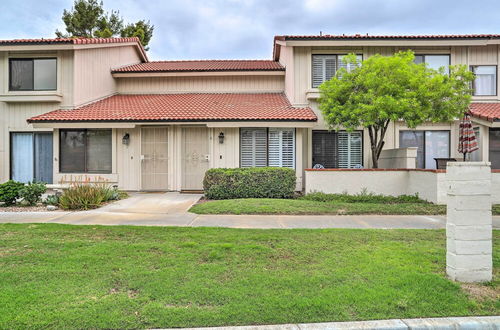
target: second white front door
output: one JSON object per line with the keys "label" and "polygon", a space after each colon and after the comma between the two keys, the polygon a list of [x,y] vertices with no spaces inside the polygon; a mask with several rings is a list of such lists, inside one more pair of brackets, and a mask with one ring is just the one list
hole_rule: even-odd
{"label": "second white front door", "polygon": [[203,181],[206,170],[209,168],[209,144],[208,129],[205,127],[186,127],[182,129],[182,190],[203,190]]}
{"label": "second white front door", "polygon": [[168,129],[165,127],[143,127],[141,130],[141,174],[142,190],[168,190]]}

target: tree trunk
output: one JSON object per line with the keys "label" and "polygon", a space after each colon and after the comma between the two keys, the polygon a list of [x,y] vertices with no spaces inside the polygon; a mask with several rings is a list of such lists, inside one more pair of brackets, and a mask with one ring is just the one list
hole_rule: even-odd
{"label": "tree trunk", "polygon": [[385,143],[384,140],[387,129],[390,122],[388,120],[378,125],[373,125],[368,127],[368,129],[370,140],[371,150],[372,164],[373,168],[378,168],[378,161],[381,152]]}

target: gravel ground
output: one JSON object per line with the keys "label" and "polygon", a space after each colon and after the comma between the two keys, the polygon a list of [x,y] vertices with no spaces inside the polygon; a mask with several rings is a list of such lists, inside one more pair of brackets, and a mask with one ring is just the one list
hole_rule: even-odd
{"label": "gravel ground", "polygon": [[[10,206],[8,207],[0,206],[0,212],[46,212],[48,211],[46,207],[47,206],[41,205],[37,206]],[[56,212],[60,210],[59,209],[55,211],[52,212]]]}

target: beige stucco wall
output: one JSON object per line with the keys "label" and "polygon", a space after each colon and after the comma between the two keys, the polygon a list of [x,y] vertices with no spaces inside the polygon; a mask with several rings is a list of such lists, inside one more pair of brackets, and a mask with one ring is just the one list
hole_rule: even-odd
{"label": "beige stucco wall", "polygon": [[342,193],[357,194],[363,191],[370,193],[394,196],[418,194],[419,197],[430,202],[441,204],[445,204],[446,193],[445,188],[444,177],[445,173],[432,171],[410,170],[306,170],[306,182],[305,189],[306,193],[319,192],[340,194]]}
{"label": "beige stucco wall", "polygon": [[233,93],[237,92],[242,93],[248,93],[252,92],[256,93],[265,92],[284,92],[284,75],[258,75],[244,76],[232,75],[230,76],[207,76],[193,77],[189,76],[177,77],[152,77],[136,78],[132,77],[116,78],[118,86],[118,92],[121,94],[142,94],[177,93],[196,92],[200,93],[215,92]]}

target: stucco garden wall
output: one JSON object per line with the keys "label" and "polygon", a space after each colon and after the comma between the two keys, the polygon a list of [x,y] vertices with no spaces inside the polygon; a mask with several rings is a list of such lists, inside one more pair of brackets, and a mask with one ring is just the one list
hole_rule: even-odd
{"label": "stucco garden wall", "polygon": [[[333,193],[342,193],[355,194],[365,191],[371,193],[395,196],[404,195],[413,195],[418,194],[420,198],[438,204],[446,204],[446,192],[445,171],[441,170],[405,169],[329,169],[323,170],[307,169],[305,176],[306,182],[305,189],[306,193],[316,192]],[[495,203],[500,203],[500,172],[496,174],[492,173],[493,182],[497,182],[498,186],[495,190],[493,199]]]}

